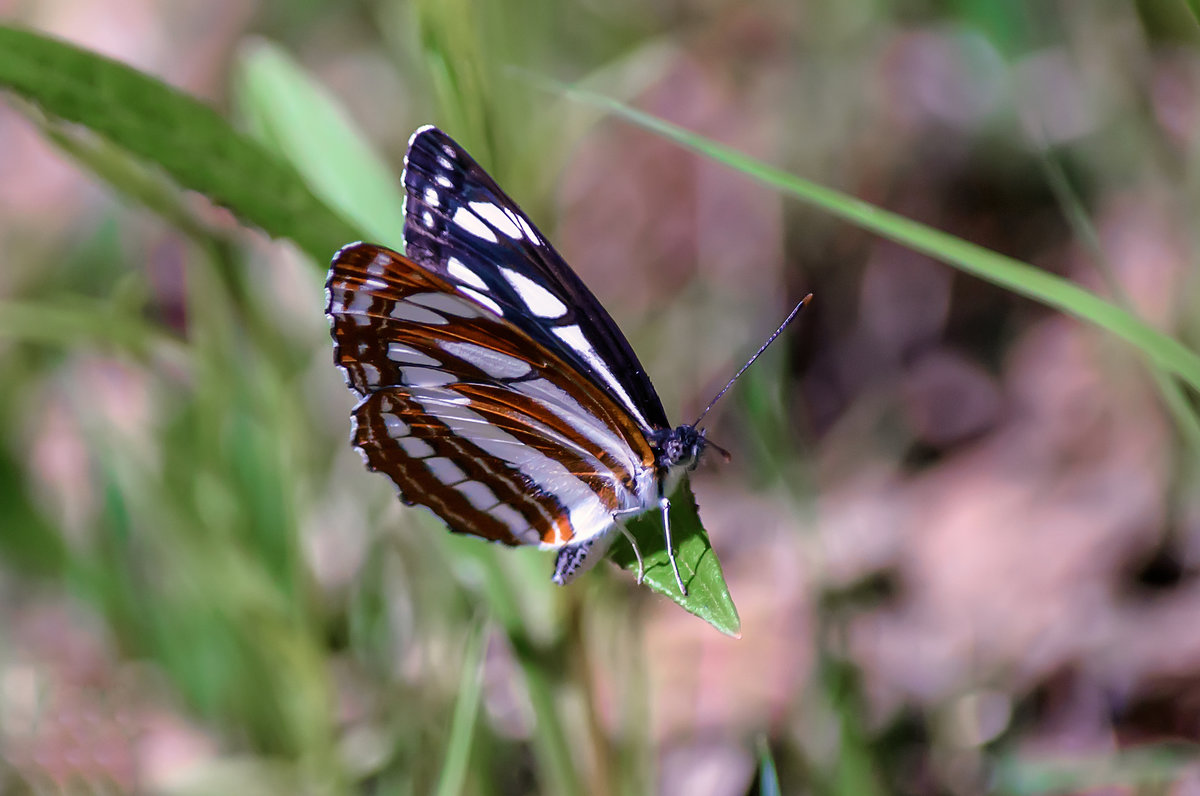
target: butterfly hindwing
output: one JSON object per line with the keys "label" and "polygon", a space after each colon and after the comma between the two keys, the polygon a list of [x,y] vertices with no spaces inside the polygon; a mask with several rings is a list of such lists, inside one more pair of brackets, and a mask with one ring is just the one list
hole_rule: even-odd
{"label": "butterfly hindwing", "polygon": [[419,129],[410,140],[404,175],[406,195],[404,231],[407,256],[475,295],[547,349],[554,350],[601,389],[609,393],[647,433],[669,427],[661,402],[631,347],[611,317],[526,216],[471,157],[447,135],[432,126]]}
{"label": "butterfly hindwing", "polygon": [[453,529],[509,544],[536,543],[555,547],[611,528],[612,513],[632,501],[655,456],[638,424],[604,390],[578,376],[558,351],[545,347],[491,306],[491,302],[400,254],[370,244],[352,244],[336,255],[327,286],[336,360],[360,400],[355,409],[353,441],[371,468],[389,474],[406,501],[428,506]]}

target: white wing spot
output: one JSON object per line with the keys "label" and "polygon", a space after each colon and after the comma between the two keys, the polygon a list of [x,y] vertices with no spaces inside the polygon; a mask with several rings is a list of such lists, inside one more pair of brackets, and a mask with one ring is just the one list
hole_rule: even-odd
{"label": "white wing spot", "polygon": [[540,237],[528,222],[518,214],[516,216],[516,220],[524,233],[526,238],[531,242],[536,243],[540,243]]}
{"label": "white wing spot", "polygon": [[364,382],[370,385],[376,385],[380,383],[381,379],[381,375],[379,369],[375,366],[369,363],[359,361],[358,365]]}
{"label": "white wing spot", "polygon": [[489,297],[472,288],[460,287],[460,292],[468,296],[492,311],[497,315],[502,317],[504,313],[500,305]]}
{"label": "white wing spot", "polygon": [[[538,541],[536,532],[531,529],[527,520],[516,510],[508,504],[498,504],[487,511],[492,517],[507,526],[513,534],[527,543]],[[532,531],[533,539],[528,537]]]}
{"label": "white wing spot", "polygon": [[428,228],[432,229],[434,226],[434,216],[430,210],[425,210],[422,215],[422,220],[424,225]]}
{"label": "white wing spot", "polygon": [[425,464],[433,476],[443,484],[450,486],[466,480],[467,476],[453,461],[445,457],[436,457],[425,460]]}
{"label": "white wing spot", "polygon": [[479,275],[460,260],[454,257],[450,257],[447,261],[447,272],[453,277],[471,286],[480,290],[487,291],[488,287],[486,283]]}
{"label": "white wing spot", "polygon": [[389,314],[389,319],[424,324],[445,325],[447,321],[443,316],[426,308],[403,301],[396,302]]}
{"label": "white wing spot", "polygon": [[452,181],[448,177],[443,174],[438,174],[434,177],[436,182],[443,187],[451,188],[453,185]]}
{"label": "white wing spot", "polygon": [[454,316],[468,318],[479,317],[478,307],[452,294],[440,293],[421,293],[408,296],[407,301]]}
{"label": "white wing spot", "polygon": [[639,458],[624,440],[617,435],[603,422],[586,410],[569,394],[548,380],[538,378],[510,385],[513,389],[536,400],[554,414],[564,420],[594,443],[610,453],[633,473],[642,467]]}
{"label": "white wing spot", "polygon": [[387,289],[387,285],[383,280],[373,277],[368,277],[363,282],[363,286],[369,288],[377,290]]}
{"label": "white wing spot", "polygon": [[380,412],[389,436],[396,438],[404,437],[409,434],[409,427],[396,414],[388,412]]}
{"label": "white wing spot", "polygon": [[[502,273],[529,309],[539,317],[550,319],[563,316],[567,311],[568,307],[548,290],[523,274],[507,268],[501,268]],[[579,326],[569,327],[578,330]]]}
{"label": "white wing spot", "polygon": [[389,258],[381,254],[377,254],[367,267],[367,273],[374,276],[380,276],[386,273],[389,260]]}
{"label": "white wing spot", "polygon": [[436,190],[431,187],[426,187],[424,191],[424,201],[429,205],[436,208],[440,206],[440,199]]}
{"label": "white wing spot", "polygon": [[449,171],[454,169],[453,163],[447,158],[441,155],[438,155],[437,158],[438,165],[442,168]]}
{"label": "white wing spot", "polygon": [[367,292],[358,291],[352,293],[350,303],[345,305],[345,312],[349,314],[364,314],[368,312],[373,302],[373,297]]}
{"label": "white wing spot", "polygon": [[601,377],[610,388],[614,391],[625,406],[643,428],[648,428],[649,425],[623,387],[606,364],[583,334],[578,324],[562,327],[554,327],[553,332],[585,360]]}
{"label": "white wing spot", "polygon": [[478,481],[468,481],[458,485],[456,489],[464,495],[472,506],[481,511],[489,509],[500,501],[488,486]]}
{"label": "white wing spot", "polygon": [[[575,535],[573,541],[578,541],[605,533],[613,527],[612,513],[587,483],[571,472],[560,462],[521,442],[507,432],[497,427],[472,410],[456,403],[450,390],[417,390],[413,394],[414,399],[430,414],[446,425],[456,435],[468,440],[489,455],[507,462],[521,471],[543,492],[553,495],[567,510],[567,520]],[[543,546],[558,547],[565,543],[560,530],[556,528],[556,539]]]}
{"label": "white wing spot", "polygon": [[493,378],[500,379],[514,379],[527,375],[531,370],[531,366],[524,360],[475,344],[456,341],[441,342],[442,349],[476,367]]}
{"label": "white wing spot", "polygon": [[508,211],[496,204],[487,202],[472,202],[468,204],[477,215],[493,225],[501,232],[514,240],[520,240],[523,236],[523,232],[516,222],[515,217]]}
{"label": "white wing spot", "polygon": [[442,363],[428,355],[409,346],[395,342],[389,342],[387,354],[388,359],[399,364],[418,365],[440,367]]}
{"label": "white wing spot", "polygon": [[432,446],[422,439],[410,436],[398,440],[398,443],[407,455],[416,459],[422,459],[430,456],[435,452]]}
{"label": "white wing spot", "polygon": [[430,131],[436,131],[437,129],[435,125],[431,124],[425,124],[416,129],[410,137],[407,146],[410,150],[417,138]]}
{"label": "white wing spot", "polygon": [[493,243],[497,243],[498,239],[492,229],[485,224],[479,217],[465,207],[460,207],[455,212],[453,219],[454,223],[466,232],[470,234]]}
{"label": "white wing spot", "polygon": [[402,381],[406,386],[417,387],[443,386],[453,383],[458,379],[454,375],[438,369],[421,367],[405,367],[401,369]]}

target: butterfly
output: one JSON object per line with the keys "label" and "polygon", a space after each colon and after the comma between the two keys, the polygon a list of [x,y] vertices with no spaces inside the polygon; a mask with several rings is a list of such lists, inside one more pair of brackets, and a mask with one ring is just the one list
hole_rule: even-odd
{"label": "butterfly", "polygon": [[599,560],[621,530],[633,546],[642,582],[644,563],[625,522],[648,511],[660,511],[668,555],[680,593],[688,593],[674,556],[668,497],[711,445],[697,423],[671,426],[653,385],[617,324],[529,219],[467,152],[438,128],[425,125],[410,138],[403,173],[405,254],[361,241],[341,248],[333,259],[325,288],[336,362],[358,400],[352,412],[352,441],[369,470],[385,473],[398,488],[402,502],[429,507],[451,530],[510,545],[534,544],[557,551],[552,580],[565,585]]}

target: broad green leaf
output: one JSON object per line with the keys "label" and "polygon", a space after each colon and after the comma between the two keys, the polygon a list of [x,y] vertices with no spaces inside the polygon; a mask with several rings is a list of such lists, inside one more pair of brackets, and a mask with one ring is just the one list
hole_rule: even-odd
{"label": "broad green leaf", "polygon": [[[644,583],[653,590],[670,598],[686,610],[704,620],[726,635],[740,638],[740,620],[724,579],[722,568],[701,524],[694,496],[686,481],[671,498],[670,519],[677,563],[688,595],[680,593],[667,553],[661,515],[656,511],[648,512],[631,521],[627,527],[636,539],[644,560]],[[636,574],[638,569],[636,556],[626,540],[622,538],[615,542],[612,557],[617,564]]]}
{"label": "broad green leaf", "polygon": [[290,239],[323,264],[338,247],[362,236],[354,227],[316,199],[295,170],[247,136],[238,132],[215,110],[163,82],[117,62],[60,41],[29,31],[0,25],[0,86],[25,98],[51,117],[82,125],[141,158],[162,167],[181,187],[203,193],[218,205],[228,208],[244,222],[273,236]]}
{"label": "broad green leaf", "polygon": [[367,233],[367,239],[403,252],[402,224],[404,199],[397,173],[371,149],[366,140],[349,121],[346,111],[281,49],[262,40],[244,51],[237,81],[238,106],[247,117],[252,118],[261,132],[300,173],[318,196]]}

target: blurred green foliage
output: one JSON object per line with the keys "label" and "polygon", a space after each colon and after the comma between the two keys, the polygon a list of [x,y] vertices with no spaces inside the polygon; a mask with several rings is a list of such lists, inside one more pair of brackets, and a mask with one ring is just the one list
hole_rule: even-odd
{"label": "blurred green foliage", "polygon": [[[1152,369],[1178,429],[1195,429],[1194,390],[1200,387],[1194,319],[1169,332],[1141,319],[1118,294],[1111,302],[1059,276],[824,187],[791,174],[851,106],[862,58],[887,31],[948,28],[1008,84],[1021,57],[1058,44],[1091,21],[1088,11],[1033,3],[814,3],[801,25],[778,3],[740,13],[720,5],[622,2],[564,10],[548,0],[490,3],[467,0],[384,0],[346,7],[315,2],[265,5],[251,31],[283,45],[247,38],[231,71],[235,123],[146,75],[14,28],[0,27],[0,82],[49,142],[132,204],[161,217],[159,252],[120,228],[132,211],[123,209],[44,256],[60,260],[35,277],[15,276],[0,298],[0,586],[17,595],[0,638],[17,637],[15,613],[41,593],[64,596],[101,618],[117,659],[153,665],[139,685],[198,724],[218,748],[178,793],[616,793],[679,792],[661,779],[660,733],[646,715],[650,684],[643,635],[654,631],[646,601],[617,578],[601,573],[565,591],[548,584],[546,559],[532,551],[503,551],[444,534],[436,521],[396,510],[389,490],[364,474],[345,443],[349,397],[339,394],[320,315],[320,270],[337,246],[362,236],[397,246],[399,198],[390,167],[411,126],[375,150],[337,101],[285,53],[308,51],[332,24],[334,48],[352,46],[381,57],[408,93],[407,121],[442,123],[541,221],[553,217],[555,183],[579,136],[607,113],[620,114],[782,193],[1117,335]],[[754,727],[693,727],[743,741],[764,793],[970,792],[1055,793],[1125,781],[1152,789],[1194,762],[1194,754],[1130,754],[1055,766],[1028,763],[1006,737],[977,749],[978,776],[954,780],[953,745],[875,725],[841,628],[857,597],[825,594],[814,674],[799,693]],[[762,67],[756,47],[782,19],[795,27],[783,31],[779,119],[798,120],[787,166],[779,169],[621,104],[651,94],[680,50],[700,62],[729,63],[731,96],[739,97],[738,73]],[[746,381],[739,411],[760,482],[781,486],[797,515],[809,512],[819,480],[789,434],[790,357],[778,354]],[[1036,143],[1051,172],[1062,163],[1115,180],[1136,172],[1149,121],[1141,119],[1067,148]],[[689,608],[729,634],[739,620],[698,520],[686,555],[715,569]],[[31,464],[39,437],[56,429],[66,447],[62,491],[52,492]],[[0,790],[49,793],[55,778],[12,756],[0,759]],[[294,244],[304,264],[264,265],[266,245],[193,196],[195,190],[243,223]],[[1081,239],[1089,239],[1087,204],[1063,169],[1058,201]],[[131,266],[155,258],[168,260],[183,286],[172,294]],[[1023,139],[1012,108],[1002,102],[983,137]],[[804,86],[826,78],[830,107],[800,106]],[[1150,49],[1158,19],[1180,16],[1164,3],[1142,5]],[[728,14],[727,40],[701,21],[709,14]],[[805,257],[798,243],[788,251],[789,282]],[[1179,191],[1191,197],[1195,174],[1188,160]],[[1174,30],[1168,38],[1194,48],[1196,34]],[[1193,431],[1179,468],[1193,469]],[[701,670],[706,659],[694,652],[679,665]],[[114,774],[106,787],[139,791]],[[836,287],[815,302],[838,307]],[[499,685],[484,680],[497,669],[510,675]],[[627,568],[634,564],[621,545],[614,557]],[[13,644],[0,666],[26,654]],[[1100,11],[1131,25],[1125,10]]]}

